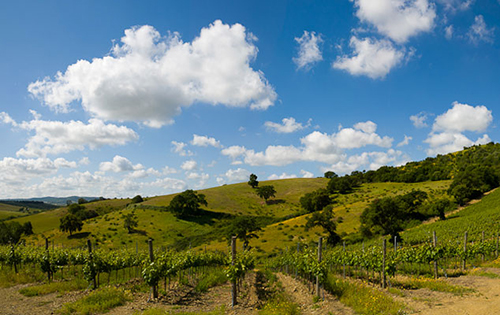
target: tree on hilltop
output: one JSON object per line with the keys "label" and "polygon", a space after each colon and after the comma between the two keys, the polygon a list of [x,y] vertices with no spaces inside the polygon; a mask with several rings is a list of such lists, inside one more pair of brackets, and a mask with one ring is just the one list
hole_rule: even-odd
{"label": "tree on hilltop", "polygon": [[257,175],[253,174],[251,174],[249,178],[248,185],[249,185],[253,188],[256,188],[258,186],[259,182],[258,180],[257,182]]}
{"label": "tree on hilltop", "polygon": [[122,216],[122,217],[124,220],[124,228],[127,229],[129,234],[133,232],[134,230],[138,225],[138,221],[137,217],[134,212],[132,212],[130,213]]}

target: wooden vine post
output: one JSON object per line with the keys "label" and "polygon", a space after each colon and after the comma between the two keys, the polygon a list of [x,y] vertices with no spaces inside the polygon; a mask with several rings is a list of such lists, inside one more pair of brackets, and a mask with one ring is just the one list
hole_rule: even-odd
{"label": "wooden vine post", "polygon": [[[89,240],[88,238],[87,243],[89,254],[90,263],[92,264],[93,260],[92,249],[92,245],[90,239]],[[94,290],[98,288],[97,287],[96,277],[94,276],[92,280],[93,282],[93,288]]]}
{"label": "wooden vine post", "polygon": [[[47,258],[49,255],[49,242],[48,238],[45,238],[45,247]],[[49,281],[50,283],[51,277],[50,267],[47,271],[48,282]]]}
{"label": "wooden vine post", "polygon": [[[231,241],[231,252],[232,258],[231,263],[233,267],[235,265],[236,257],[236,236],[232,236]],[[236,283],[236,279],[233,279],[232,282],[231,294],[232,296],[232,307],[234,307],[237,303],[237,298]]]}
{"label": "wooden vine post", "polygon": [[[345,260],[344,258],[343,266],[343,278],[346,279],[346,267]],[[346,248],[345,245],[345,240],[343,243],[343,249],[344,257],[345,257]]]}
{"label": "wooden vine post", "polygon": [[[153,241],[154,240],[150,239],[148,241],[149,253],[151,263],[152,262],[154,262],[154,256],[153,245]],[[157,299],[158,297],[158,290],[157,285],[153,285],[151,288],[153,293],[153,299]]]}
{"label": "wooden vine post", "polygon": [[386,264],[386,239],[384,239],[383,242],[383,247],[382,272],[382,284],[381,282],[382,288],[384,288],[386,287],[386,274],[385,270]]}
{"label": "wooden vine post", "polygon": [[[434,260],[433,265],[434,263],[434,278],[437,279],[438,277],[438,264],[437,260]],[[434,250],[437,246],[437,238],[436,233],[437,232],[433,231],[433,244]]]}
{"label": "wooden vine post", "polygon": [[[321,263],[322,259],[322,237],[319,237],[318,246],[318,263]],[[319,276],[316,276],[316,293],[319,298],[320,296],[320,280]]]}

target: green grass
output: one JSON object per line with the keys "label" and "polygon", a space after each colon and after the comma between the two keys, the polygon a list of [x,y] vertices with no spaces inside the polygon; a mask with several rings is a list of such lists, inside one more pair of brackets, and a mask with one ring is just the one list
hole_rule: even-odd
{"label": "green grass", "polygon": [[480,202],[470,205],[451,217],[443,221],[438,221],[431,224],[421,225],[412,229],[405,231],[402,235],[404,241],[410,244],[416,244],[430,241],[432,236],[432,232],[436,231],[438,242],[463,242],[465,232],[468,231],[468,241],[480,241],[482,233],[484,230],[486,239],[494,238],[499,230],[500,226],[500,189],[498,189],[483,197]]}
{"label": "green grass", "polygon": [[33,296],[37,296],[44,295],[56,292],[61,293],[86,289],[89,283],[82,279],[74,279],[70,281],[57,282],[53,282],[45,284],[32,286],[20,289],[19,293],[29,297]]}
{"label": "green grass", "polygon": [[388,295],[383,292],[364,284],[360,282],[353,282],[346,280],[344,280],[332,275],[328,275],[325,285],[325,289],[339,298],[340,302],[352,308],[357,314],[368,315],[375,315],[379,314],[390,315],[404,314],[405,310],[405,306],[401,303],[396,301]]}
{"label": "green grass", "polygon": [[207,272],[205,272],[201,278],[199,280],[194,289],[196,293],[197,292],[201,293],[203,292],[207,292],[209,288],[225,283],[228,281],[225,273],[223,269],[218,268]]}
{"label": "green grass", "polygon": [[120,289],[112,287],[106,287],[101,289],[100,289],[93,292],[81,299],[71,303],[64,304],[63,307],[59,310],[59,314],[80,314],[85,315],[89,314],[102,313],[118,306],[124,305],[130,299],[124,291]]}
{"label": "green grass", "polygon": [[468,293],[474,292],[473,289],[457,285],[450,284],[443,280],[439,279],[433,279],[424,277],[420,277],[402,278],[400,277],[396,279],[392,279],[392,285],[400,288],[412,290],[424,288],[427,288],[433,291],[451,293],[455,295],[462,295]]}
{"label": "green grass", "polygon": [[39,267],[37,264],[36,268],[28,267],[24,268],[20,268],[16,274],[14,270],[7,266],[0,266],[0,287],[4,288],[13,286],[19,284],[24,284],[38,282],[42,281],[46,279],[46,275],[41,272]]}

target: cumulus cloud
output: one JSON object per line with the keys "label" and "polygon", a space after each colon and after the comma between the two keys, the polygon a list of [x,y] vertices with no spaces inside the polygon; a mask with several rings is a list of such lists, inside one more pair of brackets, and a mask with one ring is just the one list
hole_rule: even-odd
{"label": "cumulus cloud", "polygon": [[59,168],[77,168],[77,163],[73,161],[68,161],[63,158],[57,158],[55,161],[47,158],[27,159],[18,159],[10,157],[4,157],[0,162],[0,182],[17,187],[31,179],[44,176],[55,174]]}
{"label": "cumulus cloud", "polygon": [[198,182],[196,185],[197,188],[202,187],[204,187],[206,183],[210,177],[209,174],[203,173],[194,172],[190,172],[186,174],[186,179],[191,180],[197,180]]}
{"label": "cumulus cloud", "polygon": [[17,127],[35,133],[29,138],[25,147],[17,152],[17,156],[34,157],[39,157],[54,154],[66,153],[77,150],[83,151],[86,147],[93,149],[108,145],[115,146],[124,145],[132,141],[136,141],[139,137],[135,131],[125,126],[119,126],[112,124],[107,124],[100,120],[96,119],[90,119],[87,124],[80,121],[71,121],[67,122],[38,120],[13,124]]}
{"label": "cumulus cloud", "polygon": [[397,144],[397,147],[408,145],[409,143],[413,138],[410,136],[405,135],[404,138],[404,140]]}
{"label": "cumulus cloud", "polygon": [[287,118],[283,118],[281,123],[282,124],[269,121],[266,121],[264,125],[265,125],[268,130],[273,131],[279,133],[292,133],[303,129],[309,126],[310,126],[311,120],[310,118],[305,126],[301,123],[296,122],[295,118],[291,117]]}
{"label": "cumulus cloud", "polygon": [[173,147],[172,146],[172,151],[180,156],[192,156],[193,154],[194,153],[188,150],[184,150],[187,145],[186,143],[182,142],[172,141],[171,143]]}
{"label": "cumulus cloud", "polygon": [[228,182],[242,182],[247,181],[251,173],[247,170],[242,168],[238,168],[236,169],[232,169],[228,170],[225,174],[226,179],[227,177]]}
{"label": "cumulus cloud", "polygon": [[303,178],[313,178],[314,176],[315,175],[311,172],[305,170],[301,170],[300,173],[301,174]]}
{"label": "cumulus cloud", "polygon": [[240,24],[228,25],[218,20],[200,31],[200,35],[191,42],[183,42],[178,33],[171,33],[167,36],[163,36],[151,26],[140,26],[125,30],[125,35],[121,39],[121,43],[115,45],[108,56],[95,58],[91,61],[81,60],[67,67],[65,72],[58,72],[54,78],[47,77],[30,84],[27,91],[55,111],[69,112],[71,102],[80,101],[84,110],[103,120],[128,121],[140,122],[151,127],[159,127],[172,122],[172,118],[180,112],[182,107],[189,106],[196,102],[201,102],[215,105],[220,104],[233,107],[249,106],[253,109],[266,109],[274,104],[277,95],[262,73],[251,68],[250,63],[256,58],[258,50],[253,41],[257,39]]}
{"label": "cumulus cloud", "polygon": [[297,178],[297,175],[292,174],[282,173],[281,175],[273,174],[268,177],[268,180],[288,179],[291,178]]}
{"label": "cumulus cloud", "polygon": [[399,50],[393,46],[391,42],[387,40],[379,40],[367,38],[363,39],[359,39],[355,36],[352,36],[349,44],[353,51],[351,56],[346,55],[338,56],[332,65],[333,68],[346,71],[352,75],[358,76],[362,75],[367,76],[373,79],[377,79],[384,78],[392,69],[400,64],[404,60],[405,54],[404,50]]}
{"label": "cumulus cloud", "polygon": [[130,160],[124,157],[117,155],[116,155],[111,162],[104,162],[100,163],[99,170],[105,172],[116,172],[114,173],[122,172],[126,172],[142,170],[144,169],[144,166],[140,164],[133,165]]}
{"label": "cumulus cloud", "polygon": [[428,137],[424,142],[429,144],[429,148],[427,151],[428,155],[444,154],[461,150],[465,147],[477,144],[485,144],[491,141],[490,137],[485,133],[475,141],[472,140],[462,133],[467,132],[473,132],[478,133],[486,131],[486,130],[493,120],[492,112],[484,106],[472,106],[465,104],[454,102],[453,107],[443,114],[436,117],[431,132]]}
{"label": "cumulus cloud", "polygon": [[481,132],[486,130],[493,120],[492,112],[484,106],[471,106],[467,104],[462,104],[455,101],[452,108],[445,113],[436,117],[433,127],[433,131],[450,131],[459,132],[468,131]]}
{"label": "cumulus cloud", "polygon": [[369,24],[375,27],[379,33],[388,37],[398,43],[404,43],[411,37],[423,32],[428,32],[433,28],[436,15],[435,6],[426,0],[355,0],[354,2],[357,9],[356,15],[361,21]]}
{"label": "cumulus cloud", "polygon": [[218,148],[221,147],[220,141],[219,141],[212,137],[202,136],[200,136],[195,134],[193,135],[193,139],[191,142],[192,145],[205,147],[210,146]]}
{"label": "cumulus cloud", "polygon": [[197,162],[193,160],[189,160],[182,163],[181,168],[182,169],[185,171],[191,171],[196,169],[197,167]]}
{"label": "cumulus cloud", "polygon": [[418,114],[410,116],[410,120],[414,123],[412,124],[417,128],[423,128],[428,126],[426,122],[426,121],[428,117],[426,113],[422,112],[421,112]]}
{"label": "cumulus cloud", "polygon": [[475,22],[471,26],[467,34],[467,36],[472,43],[477,44],[482,41],[490,43],[494,43],[494,33],[495,27],[488,28],[486,24],[482,15],[475,16]]}
{"label": "cumulus cloud", "polygon": [[278,146],[268,146],[264,151],[258,152],[244,148],[246,147],[235,146],[222,150],[222,154],[230,157],[234,160],[242,158],[246,164],[253,165],[266,165],[281,166],[300,161],[311,161],[329,163],[335,163],[341,160],[344,154],[344,149],[353,149],[373,145],[381,147],[391,147],[393,139],[387,136],[381,137],[376,132],[377,125],[370,121],[355,124],[354,128],[341,128],[338,132],[331,135],[317,131],[311,133],[300,139],[302,147],[276,145]]}
{"label": "cumulus cloud", "polygon": [[293,62],[297,65],[297,69],[302,69],[307,71],[311,69],[314,64],[318,62],[323,60],[322,54],[321,47],[320,47],[323,41],[321,34],[316,35],[316,33],[312,32],[304,31],[303,35],[299,39],[297,36],[294,40],[299,44],[298,56],[293,58]]}
{"label": "cumulus cloud", "polygon": [[370,170],[375,170],[383,166],[391,164],[395,166],[402,165],[409,161],[409,157],[401,151],[392,149],[390,149],[386,152],[364,152],[360,154],[342,158],[340,161],[322,169],[324,172],[331,170],[339,174],[348,174],[355,170],[366,168]]}

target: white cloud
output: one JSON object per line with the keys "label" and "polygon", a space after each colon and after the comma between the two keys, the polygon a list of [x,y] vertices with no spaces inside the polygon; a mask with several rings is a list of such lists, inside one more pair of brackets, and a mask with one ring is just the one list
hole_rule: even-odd
{"label": "white cloud", "polygon": [[89,165],[90,163],[90,159],[87,157],[83,157],[78,163],[81,165]]}
{"label": "white cloud", "polygon": [[443,5],[445,10],[452,13],[456,13],[458,11],[464,11],[469,9],[475,0],[437,0],[437,2]]}
{"label": "white cloud", "polygon": [[320,46],[323,42],[321,34],[316,35],[316,33],[312,32],[304,31],[303,35],[299,39],[297,36],[294,40],[299,44],[298,56],[293,58],[293,62],[295,63],[298,69],[303,69],[307,71],[311,69],[314,64],[322,60],[323,60],[321,48]]}
{"label": "white cloud", "polygon": [[450,26],[445,27],[445,38],[449,40],[453,37],[454,30],[454,26],[452,25],[448,25]]}
{"label": "white cloud", "polygon": [[301,123],[296,122],[295,118],[291,117],[287,118],[283,118],[282,120],[282,124],[277,123],[269,121],[266,121],[264,125],[268,128],[266,129],[279,133],[292,133],[303,129],[309,126],[310,126],[311,119],[309,119],[309,120],[306,126],[305,126]]}
{"label": "white cloud", "polygon": [[216,147],[217,148],[221,147],[220,141],[219,141],[212,137],[202,136],[200,136],[195,134],[193,135],[193,139],[191,142],[192,145],[205,147],[210,146]]}
{"label": "white cloud", "polygon": [[433,131],[452,131],[459,132],[468,131],[481,132],[487,129],[487,127],[491,124],[493,117],[490,110],[489,110],[484,106],[476,106],[474,107],[466,104],[462,104],[457,102],[453,102],[453,107],[443,114],[436,117],[433,127]]}
{"label": "white cloud", "polygon": [[335,163],[341,160],[344,154],[343,149],[353,149],[373,145],[381,147],[391,147],[393,139],[387,136],[381,137],[375,133],[377,127],[375,123],[369,121],[355,124],[354,128],[340,128],[338,132],[330,135],[315,131],[300,139],[302,147],[276,145],[278,146],[269,146],[262,152],[257,152],[239,146],[235,146],[222,150],[222,154],[229,156],[234,160],[242,156],[245,163],[251,165],[266,165],[281,166],[300,161],[310,161],[328,163]]}
{"label": "white cloud", "polygon": [[99,170],[105,172],[116,172],[114,173],[122,172],[126,172],[142,170],[144,169],[144,166],[140,164],[133,165],[130,160],[124,157],[117,155],[116,155],[111,162],[104,162],[100,163]]}
{"label": "white cloud", "polygon": [[410,116],[410,120],[412,121],[414,126],[417,128],[423,128],[428,126],[426,122],[426,121],[428,117],[426,113],[422,112],[418,113],[420,114]]}
{"label": "white cloud", "polygon": [[484,144],[492,141],[486,133],[475,141],[469,139],[463,132],[484,132],[493,121],[493,117],[490,110],[483,106],[472,106],[465,104],[454,102],[453,107],[446,112],[436,118],[431,132],[428,137],[424,142],[429,144],[429,148],[426,153],[430,155],[443,154],[458,151],[475,144]]}
{"label": "white cloud", "polygon": [[47,158],[27,159],[19,159],[8,157],[4,157],[0,162],[0,182],[10,186],[20,188],[21,184],[26,182],[31,179],[54,174],[58,171],[59,168],[77,168],[77,162],[68,161],[62,158],[59,158],[53,161]]}
{"label": "white cloud", "polygon": [[273,104],[277,96],[274,90],[266,80],[263,73],[252,69],[249,64],[256,58],[258,50],[253,41],[257,39],[240,24],[228,25],[218,20],[200,31],[200,35],[191,42],[183,42],[178,33],[170,33],[165,38],[151,26],[140,26],[125,30],[125,36],[121,38],[121,43],[114,46],[109,55],[102,58],[95,58],[91,61],[81,60],[69,66],[64,73],[58,72],[53,79],[47,77],[30,84],[28,88],[30,93],[52,109],[61,112],[69,111],[71,102],[80,101],[84,110],[101,119],[109,120],[141,122],[152,127],[159,127],[172,122],[172,118],[180,112],[182,107],[189,106],[196,102],[201,102],[215,105],[222,104],[233,107],[249,106],[253,109],[266,109]]}
{"label": "white cloud", "polygon": [[197,188],[204,187],[206,183],[210,177],[209,174],[203,173],[193,172],[189,172],[186,177],[186,179],[191,180],[197,180],[198,182],[196,185]]}
{"label": "white cloud", "polygon": [[292,174],[282,173],[281,175],[273,174],[268,177],[268,180],[287,179],[292,178],[297,178],[297,175]]}
{"label": "white cloud", "polygon": [[182,163],[181,168],[182,169],[185,171],[191,171],[196,169],[197,167],[197,162],[193,160],[189,160]]}
{"label": "white cloud", "polygon": [[494,43],[494,33],[495,27],[488,28],[486,24],[482,15],[475,16],[475,22],[470,28],[467,34],[468,38],[472,43],[477,44],[482,41],[490,43]]}
{"label": "white cloud", "polygon": [[239,169],[232,169],[228,170],[225,174],[226,179],[227,177],[228,182],[243,182],[248,180],[251,173],[247,170],[242,168],[237,168]]}
{"label": "white cloud", "polygon": [[131,178],[135,179],[140,178],[145,178],[151,176],[160,177],[162,174],[163,173],[153,168],[149,168],[147,169],[139,169],[135,170],[127,175],[127,178]]}
{"label": "white cloud", "polygon": [[356,8],[357,6],[356,16],[363,22],[369,23],[375,27],[378,32],[390,38],[397,43],[404,43],[411,37],[423,32],[428,32],[433,28],[436,15],[435,6],[426,0],[354,0]]}
{"label": "white cloud", "polygon": [[300,173],[301,174],[303,178],[314,178],[314,174],[311,172],[305,170],[301,170]]}
{"label": "white cloud", "polygon": [[217,177],[216,180],[216,181],[218,184],[219,185],[224,185],[226,183],[225,179],[221,177]]}
{"label": "white cloud", "polygon": [[445,154],[462,150],[464,147],[468,147],[474,145],[485,144],[490,142],[491,140],[488,135],[484,134],[483,136],[479,138],[475,141],[470,140],[470,139],[461,133],[455,132],[442,132],[440,133],[431,133],[428,137],[424,142],[429,144],[430,148],[426,151],[428,155]]}
{"label": "white cloud", "polygon": [[192,156],[193,154],[194,153],[188,150],[184,150],[187,145],[186,143],[182,142],[172,141],[171,143],[173,146],[172,151],[180,156]]}
{"label": "white cloud", "polygon": [[395,67],[403,61],[405,54],[404,50],[399,50],[393,46],[391,42],[387,40],[379,40],[367,38],[361,40],[352,35],[349,45],[352,48],[353,52],[352,56],[343,55],[337,57],[336,61],[333,62],[332,67],[336,69],[344,70],[353,75],[358,76],[363,75],[375,79],[383,78]]}
{"label": "white cloud", "polygon": [[348,174],[355,170],[361,169],[366,167],[370,170],[375,170],[386,165],[396,165],[394,166],[402,165],[409,161],[409,157],[401,151],[390,149],[386,152],[364,152],[360,154],[346,157],[330,166],[322,168],[323,171],[331,170],[339,174]]}
{"label": "white cloud", "polygon": [[408,145],[409,143],[413,138],[410,136],[405,135],[404,138],[404,140],[397,144],[397,147]]}
{"label": "white cloud", "polygon": [[162,169],[162,173],[165,175],[173,174],[177,173],[177,170],[174,168],[168,167],[170,166],[166,166]]}
{"label": "white cloud", "polygon": [[106,124],[102,121],[97,119],[90,119],[87,124],[80,121],[72,121],[67,122],[55,121],[49,121],[36,119],[27,122],[17,123],[7,114],[3,112],[0,115],[1,121],[11,124],[14,127],[35,133],[29,139],[24,148],[19,150],[16,154],[17,156],[34,157],[44,157],[50,154],[54,154],[66,153],[77,150],[83,151],[87,147],[93,150],[107,145],[115,146],[120,145],[124,145],[132,141],[136,141],[139,137],[135,131],[125,126],[119,126],[112,124]]}

